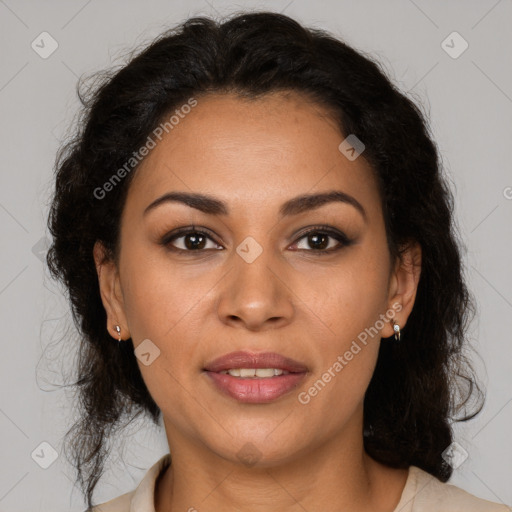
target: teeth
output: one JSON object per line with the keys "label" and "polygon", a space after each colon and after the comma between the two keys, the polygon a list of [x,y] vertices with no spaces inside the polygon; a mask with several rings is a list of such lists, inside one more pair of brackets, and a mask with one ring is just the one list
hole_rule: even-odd
{"label": "teeth", "polygon": [[265,378],[282,375],[288,374],[289,372],[285,370],[274,368],[260,368],[256,369],[236,368],[222,371],[219,373],[228,374],[235,377],[248,378]]}

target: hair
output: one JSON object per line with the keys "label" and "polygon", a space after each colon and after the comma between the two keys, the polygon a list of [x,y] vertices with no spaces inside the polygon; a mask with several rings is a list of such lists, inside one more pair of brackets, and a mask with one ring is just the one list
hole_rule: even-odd
{"label": "hair", "polygon": [[390,256],[398,258],[409,240],[418,241],[422,250],[421,272],[415,302],[400,342],[381,343],[376,367],[364,399],[364,448],[371,457],[391,467],[406,468],[414,464],[446,483],[453,472],[442,453],[452,442],[452,421],[468,421],[483,408],[455,419],[457,412],[466,407],[474,393],[483,394],[465,354],[468,324],[475,312],[474,300],[464,281],[459,234],[453,213],[453,196],[442,172],[440,159],[427,122],[417,105],[392,83],[379,63],[323,30],[305,27],[286,15],[264,12],[238,13],[219,22],[206,17],[193,17],[160,35],[121,66],[97,76],[84,95],[80,81],[77,88],[82,105],[74,134],[58,152],[55,165],[56,186],[47,223],[53,239],[46,259],[52,276],[65,284],[80,339],[75,382],[80,416],[65,437],[83,494],[91,508],[94,488],[103,473],[109,438],[123,428],[121,419],[146,413],[156,424],[162,414],[144,384],[131,341],[117,346],[106,329],[106,313],[101,300],[93,253],[94,242],[100,241],[107,250],[107,257],[116,260],[119,253],[120,218],[128,188],[137,166],[109,191],[108,200],[100,200],[94,191],[101,187],[133,156],[163,119],[193,96],[230,93],[253,100],[273,92],[295,92],[327,109],[337,122],[342,135],[354,134],[366,145],[362,157],[370,164],[379,188]]}

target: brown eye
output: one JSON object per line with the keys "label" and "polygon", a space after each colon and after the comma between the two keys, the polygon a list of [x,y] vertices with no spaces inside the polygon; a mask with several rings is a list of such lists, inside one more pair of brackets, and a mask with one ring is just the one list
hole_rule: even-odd
{"label": "brown eye", "polygon": [[[188,229],[166,235],[160,243],[172,250],[187,252],[200,252],[209,249],[218,249],[223,248],[217,244],[207,232],[194,229]],[[210,241],[210,247],[207,246]]]}
{"label": "brown eye", "polygon": [[203,235],[198,233],[192,233],[179,237],[184,239],[184,245],[188,250],[204,249],[206,242],[207,238]]}
{"label": "brown eye", "polygon": [[328,235],[323,233],[311,233],[307,235],[307,242],[310,247],[316,250],[326,249],[329,245],[329,239],[332,238]]}
{"label": "brown eye", "polygon": [[[321,253],[331,253],[351,244],[352,242],[347,236],[340,232],[324,228],[313,228],[302,235],[294,245],[295,249]],[[304,243],[300,241],[304,239]]]}

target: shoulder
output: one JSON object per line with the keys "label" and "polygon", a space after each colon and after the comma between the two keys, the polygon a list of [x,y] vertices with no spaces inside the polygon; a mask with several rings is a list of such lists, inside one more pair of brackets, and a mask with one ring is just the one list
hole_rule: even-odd
{"label": "shoulder", "polygon": [[135,489],[133,491],[126,493],[106,502],[96,506],[92,508],[90,512],[129,512],[133,496],[135,493]]}
{"label": "shoulder", "polygon": [[[402,511],[411,510],[411,512],[433,512],[439,510],[445,512],[512,512],[512,508],[502,504],[482,499],[452,484],[442,482],[431,474],[415,466],[411,466],[408,484],[404,490],[401,502],[403,506]],[[397,511],[402,510],[398,506]]]}
{"label": "shoulder", "polygon": [[138,512],[154,512],[154,507],[155,485],[159,476],[163,471],[171,462],[171,458],[169,453],[164,455],[151,466],[142,479],[136,489],[121,495],[107,502],[96,505],[84,512],[129,512],[135,510]]}

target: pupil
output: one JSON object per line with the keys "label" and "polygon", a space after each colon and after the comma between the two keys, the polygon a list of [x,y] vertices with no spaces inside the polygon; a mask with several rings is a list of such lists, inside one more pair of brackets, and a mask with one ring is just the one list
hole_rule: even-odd
{"label": "pupil", "polygon": [[[203,235],[199,234],[190,234],[185,237],[185,246],[189,249],[194,249],[203,248],[204,246],[205,237]],[[199,243],[197,243],[201,238],[202,240],[203,244]]]}
{"label": "pupil", "polygon": [[[324,234],[313,234],[309,236],[309,242],[311,242],[315,249],[322,249],[327,247],[328,245],[328,236]],[[322,240],[323,243],[318,244],[318,240]]]}

